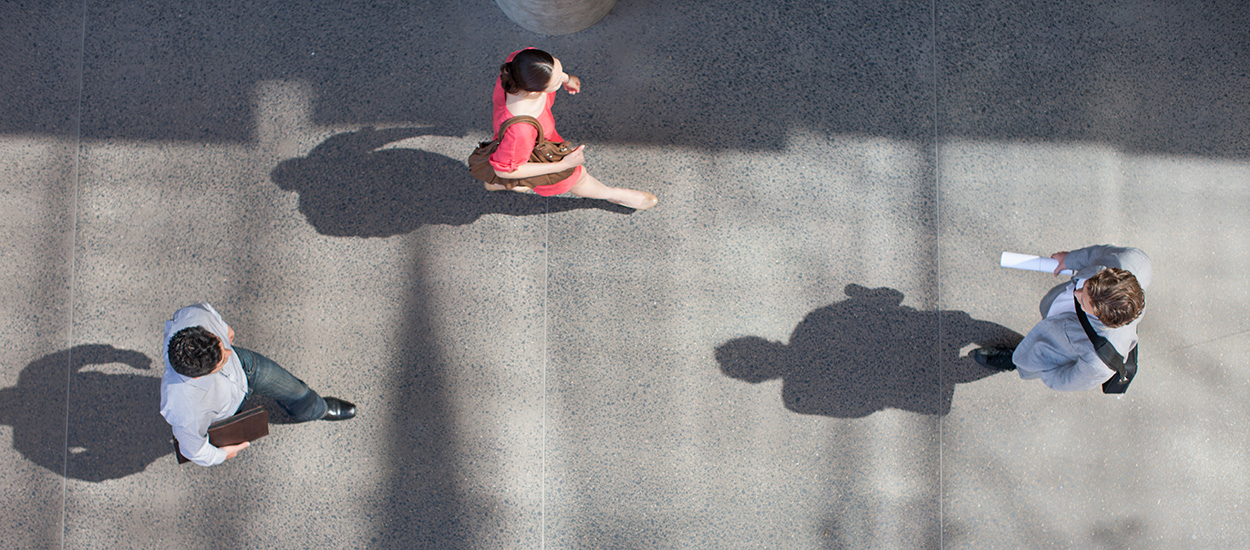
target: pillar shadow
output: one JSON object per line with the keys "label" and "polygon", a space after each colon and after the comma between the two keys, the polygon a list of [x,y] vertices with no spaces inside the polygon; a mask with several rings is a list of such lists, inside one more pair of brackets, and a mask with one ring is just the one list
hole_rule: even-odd
{"label": "pillar shadow", "polygon": [[[59,475],[92,482],[121,478],[142,471],[159,457],[170,454],[170,430],[158,412],[160,378],[146,374],[111,374],[94,371],[83,372],[84,367],[119,363],[144,372],[151,369],[151,360],[142,353],[99,344],[88,344],[47,355],[29,364],[20,374],[16,386],[0,389],[0,422],[13,427],[15,449],[29,460]],[[70,397],[72,401],[68,425],[66,421],[66,366],[70,369]],[[59,439],[68,427],[67,442]]]}
{"label": "pillar shadow", "polygon": [[386,237],[410,232],[425,224],[466,225],[487,214],[523,216],[590,208],[626,214],[633,210],[606,201],[559,197],[552,198],[508,192],[491,193],[469,175],[465,162],[427,151],[397,148],[378,149],[389,143],[428,134],[426,130],[416,128],[366,129],[334,135],[316,147],[306,156],[283,161],[271,172],[271,178],[281,189],[299,193],[299,210],[320,234],[332,236]]}
{"label": "pillar shadow", "polygon": [[786,408],[799,413],[837,417],[862,417],[889,407],[923,414],[942,415],[949,413],[955,385],[974,381],[996,373],[959,354],[967,344],[1012,346],[1022,338],[1018,333],[994,323],[977,320],[960,311],[921,311],[902,305],[903,293],[889,288],[869,289],[853,283],[844,289],[849,299],[812,311],[793,331],[788,345],[753,336],[737,338],[719,346],[714,354],[724,374],[753,384],[779,378],[783,380],[782,398]]}

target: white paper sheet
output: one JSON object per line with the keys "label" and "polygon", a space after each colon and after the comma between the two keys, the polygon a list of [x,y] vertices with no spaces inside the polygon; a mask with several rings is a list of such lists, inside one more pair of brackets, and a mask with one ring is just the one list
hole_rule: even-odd
{"label": "white paper sheet", "polygon": [[[1058,265],[1058,261],[1052,258],[1048,258],[1032,255],[1009,252],[1003,252],[1000,259],[1000,266],[1009,268],[1052,273]],[[1069,269],[1064,269],[1061,274],[1071,275],[1073,271]]]}

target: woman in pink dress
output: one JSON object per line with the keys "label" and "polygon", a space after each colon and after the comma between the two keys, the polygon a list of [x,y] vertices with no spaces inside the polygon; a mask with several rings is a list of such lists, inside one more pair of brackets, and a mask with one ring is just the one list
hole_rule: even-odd
{"label": "woman in pink dress", "polygon": [[[551,110],[556,91],[562,86],[572,95],[581,90],[580,78],[564,73],[561,61],[543,51],[531,48],[512,53],[501,67],[493,95],[493,127],[496,133],[503,122],[515,116],[526,115],[535,117],[542,127],[545,139],[555,142],[564,141],[556,131]],[[659,201],[655,196],[647,192],[607,186],[589,174],[584,165],[584,146],[579,146],[561,161],[553,163],[528,163],[538,133],[530,124],[514,124],[506,129],[497,150],[488,160],[498,176],[507,179],[519,179],[575,169],[571,176],[555,184],[534,187],[533,191],[543,196],[553,196],[568,192],[578,196],[605,200],[639,210],[650,208]],[[485,188],[491,191],[505,190],[505,186],[486,183]],[[516,191],[529,191],[529,188],[517,186]]]}

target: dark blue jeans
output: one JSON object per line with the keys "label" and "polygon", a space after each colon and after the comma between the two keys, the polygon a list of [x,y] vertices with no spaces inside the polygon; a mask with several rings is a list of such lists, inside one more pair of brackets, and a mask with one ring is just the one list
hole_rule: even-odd
{"label": "dark blue jeans", "polygon": [[311,389],[301,380],[297,378],[273,361],[255,352],[238,347],[233,347],[233,351],[239,358],[248,383],[247,398],[253,393],[273,398],[282,406],[295,422],[303,422],[321,419],[326,414],[327,408],[324,399]]}

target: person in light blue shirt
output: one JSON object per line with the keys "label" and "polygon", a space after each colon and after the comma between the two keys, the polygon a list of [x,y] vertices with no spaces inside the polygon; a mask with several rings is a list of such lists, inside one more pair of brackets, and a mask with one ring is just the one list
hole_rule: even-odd
{"label": "person in light blue shirt", "polygon": [[1144,289],[1152,282],[1152,265],[1145,253],[1138,248],[1097,245],[1051,255],[1060,262],[1054,273],[1069,269],[1076,273],[1069,282],[1054,287],[1041,301],[1040,310],[1043,318],[1015,349],[985,348],[975,350],[970,354],[978,363],[1002,370],[1017,369],[1022,379],[1039,379],[1052,390],[1075,391],[1098,388],[1116,373],[1101,360],[1077,317],[1076,306],[1085,312],[1095,333],[1109,341],[1122,358],[1138,345],[1137,329],[1145,307]]}
{"label": "person in light blue shirt", "polygon": [[236,456],[249,443],[220,447],[213,446],[208,440],[207,431],[211,424],[234,415],[246,397],[253,392],[274,398],[296,422],[319,420],[344,420],[356,416],[354,404],[332,397],[322,397],[273,361],[257,353],[233,345],[235,333],[210,304],[200,303],[179,309],[165,325],[164,345],[165,369],[161,383],[161,414],[171,426],[180,451],[185,457],[202,466],[213,466]]}

